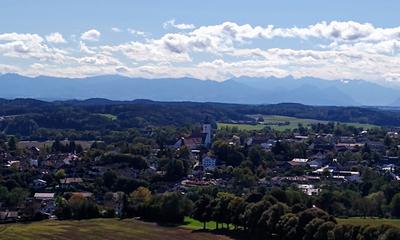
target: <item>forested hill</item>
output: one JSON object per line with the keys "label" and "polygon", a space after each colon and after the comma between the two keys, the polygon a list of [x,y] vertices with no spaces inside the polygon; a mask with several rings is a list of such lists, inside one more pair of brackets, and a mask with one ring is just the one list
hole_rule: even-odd
{"label": "forested hill", "polygon": [[48,102],[31,99],[22,99],[8,100],[0,99],[0,132],[10,134],[29,135],[38,129],[63,129],[86,130],[122,130],[130,128],[142,128],[148,126],[163,126],[167,125],[184,126],[201,122],[207,115],[214,121],[249,121],[253,120],[248,115],[258,114],[269,115],[277,115],[333,121],[367,123],[384,126],[400,126],[400,112],[389,110],[382,110],[374,108],[350,107],[309,106],[299,104],[287,103],[268,105],[250,105],[215,103],[177,102],[157,102],[145,100],[125,101],[114,101],[103,99],[97,99]]}

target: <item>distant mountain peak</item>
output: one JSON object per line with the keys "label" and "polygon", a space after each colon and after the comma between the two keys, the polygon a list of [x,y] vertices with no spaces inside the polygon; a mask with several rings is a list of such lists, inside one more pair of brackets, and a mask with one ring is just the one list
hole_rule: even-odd
{"label": "distant mountain peak", "polygon": [[360,80],[327,80],[311,77],[305,77],[297,79],[290,75],[283,78],[271,77],[266,78],[256,77],[239,77],[220,82],[209,80],[201,80],[189,77],[175,78],[146,79],[142,78],[132,78],[121,75],[104,75],[81,78],[63,78],[44,76],[28,77],[12,73],[0,75],[0,98],[12,99],[17,98],[30,98],[50,100],[86,99],[93,98],[106,103],[105,99],[128,101],[139,99],[145,99],[161,101],[223,102],[230,103],[265,104],[287,102],[294,102],[312,105],[339,105],[344,106],[363,105],[386,106],[399,102],[400,90],[390,87],[385,87],[371,82]]}

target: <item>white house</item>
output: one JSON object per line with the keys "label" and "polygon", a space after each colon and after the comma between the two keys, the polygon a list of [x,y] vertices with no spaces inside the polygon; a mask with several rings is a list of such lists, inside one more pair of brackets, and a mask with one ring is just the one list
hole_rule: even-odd
{"label": "white house", "polygon": [[299,183],[298,188],[306,194],[310,196],[317,195],[319,194],[321,190],[320,188],[316,188],[314,185],[310,184],[300,184]]}
{"label": "white house", "polygon": [[31,167],[38,167],[39,163],[38,159],[30,159],[30,161],[29,162]]}
{"label": "white house", "polygon": [[206,170],[214,170],[216,166],[216,159],[209,156],[204,156],[206,157],[202,158],[202,165],[205,171]]}

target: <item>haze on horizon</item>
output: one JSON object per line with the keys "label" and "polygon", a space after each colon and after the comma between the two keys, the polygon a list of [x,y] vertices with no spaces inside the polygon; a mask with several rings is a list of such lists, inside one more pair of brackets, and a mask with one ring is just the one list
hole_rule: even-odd
{"label": "haze on horizon", "polygon": [[362,79],[385,85],[400,83],[400,29],[398,11],[400,5],[399,1],[334,1],[327,3],[312,0],[308,1],[249,1],[238,3],[226,0],[193,2],[171,1],[68,1],[6,1],[1,2],[0,15],[0,73],[16,73],[28,76],[80,77],[118,74],[132,77],[165,78],[191,77],[200,79],[223,80],[240,76],[259,77],[283,77],[291,75],[297,78],[308,76],[326,79]]}

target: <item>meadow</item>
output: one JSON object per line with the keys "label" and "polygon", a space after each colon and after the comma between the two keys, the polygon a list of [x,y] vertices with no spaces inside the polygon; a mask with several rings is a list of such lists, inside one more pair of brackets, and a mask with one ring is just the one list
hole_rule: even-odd
{"label": "meadow", "polygon": [[187,229],[180,227],[170,227],[162,226],[152,223],[147,223],[131,219],[127,220],[109,219],[78,220],[66,221],[48,220],[39,222],[27,223],[17,223],[0,225],[0,240],[48,240],[46,239],[58,240],[83,239],[88,240],[118,240],[122,239],[127,240],[159,240],[157,239],[167,240],[229,240],[230,238],[224,236],[193,230],[198,228]]}
{"label": "meadow", "polygon": [[[263,124],[245,124],[223,123],[218,123],[218,127],[219,129],[227,127],[231,128],[236,127],[241,130],[248,131],[256,130],[260,130],[266,127],[270,127],[275,130],[279,131],[292,130],[298,127],[299,124],[302,124],[304,126],[308,126],[311,124],[320,123],[325,124],[329,122],[327,121],[312,119],[308,119],[292,117],[275,115],[251,115],[250,117],[257,119],[261,116],[264,120]],[[370,129],[378,126],[370,124],[369,124],[341,122],[339,123],[344,124],[365,129]],[[282,124],[284,123],[289,123],[286,125]]]}
{"label": "meadow", "polygon": [[[117,240],[121,239],[128,240],[156,240],[160,239],[167,240],[233,240],[226,236],[215,234],[215,222],[207,222],[207,230],[214,233],[200,231],[203,227],[203,223],[186,216],[184,223],[180,226],[160,226],[154,223],[149,223],[131,219],[122,220],[116,219],[109,219],[73,220],[63,221],[51,220],[29,223],[16,223],[0,225],[0,240],[46,240],[50,239],[55,240],[85,239],[86,240]],[[400,219],[390,219],[368,218],[353,217],[351,218],[337,218],[337,222],[341,224],[348,224],[364,226],[364,225],[377,226],[384,224],[400,228]],[[238,237],[234,239],[243,239]]]}
{"label": "meadow", "polygon": [[352,217],[350,218],[336,218],[337,222],[341,224],[349,224],[362,226],[367,225],[373,226],[388,225],[400,228],[400,219],[377,218],[370,218]]}

